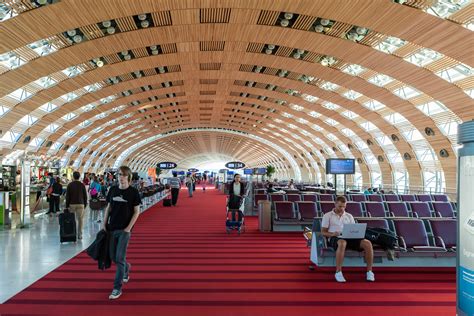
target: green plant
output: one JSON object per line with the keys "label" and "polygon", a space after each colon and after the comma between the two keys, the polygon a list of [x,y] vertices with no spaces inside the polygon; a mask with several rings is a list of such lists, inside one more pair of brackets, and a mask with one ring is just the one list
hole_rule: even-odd
{"label": "green plant", "polygon": [[275,167],[271,166],[273,165],[268,165],[266,168],[266,175],[270,180],[272,177],[272,176],[276,171]]}
{"label": "green plant", "polygon": [[162,170],[158,165],[155,169],[156,173],[156,177],[157,177],[161,174]]}

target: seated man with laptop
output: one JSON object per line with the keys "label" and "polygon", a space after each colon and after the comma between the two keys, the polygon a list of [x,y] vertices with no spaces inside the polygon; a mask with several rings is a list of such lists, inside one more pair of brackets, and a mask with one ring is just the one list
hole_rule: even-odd
{"label": "seated man with laptop", "polygon": [[328,238],[328,244],[336,250],[336,270],[335,277],[337,282],[346,282],[346,281],[342,273],[342,266],[346,248],[357,251],[364,251],[367,268],[366,279],[371,282],[375,281],[375,277],[372,271],[373,257],[373,249],[372,244],[369,240],[364,239],[366,227],[367,224],[356,224],[353,216],[345,211],[347,199],[343,196],[337,196],[335,203],[335,207],[332,211],[327,213],[323,216],[321,225],[322,229],[322,235]]}

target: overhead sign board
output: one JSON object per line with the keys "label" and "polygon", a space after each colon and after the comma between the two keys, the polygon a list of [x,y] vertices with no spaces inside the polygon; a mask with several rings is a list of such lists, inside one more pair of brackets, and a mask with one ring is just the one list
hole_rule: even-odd
{"label": "overhead sign board", "polygon": [[241,169],[245,167],[245,164],[242,162],[235,161],[233,162],[228,162],[225,166],[227,167],[225,168],[234,169]]}
{"label": "overhead sign board", "polygon": [[158,167],[161,169],[165,169],[165,170],[169,169],[173,169],[177,167],[177,164],[173,162],[162,162],[158,164]]}
{"label": "overhead sign board", "polygon": [[191,172],[198,172],[199,170],[195,168],[189,168],[188,171]]}

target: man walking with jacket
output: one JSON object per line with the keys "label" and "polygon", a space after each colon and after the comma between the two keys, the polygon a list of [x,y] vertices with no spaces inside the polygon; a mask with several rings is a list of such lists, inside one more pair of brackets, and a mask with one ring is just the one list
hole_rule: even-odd
{"label": "man walking with jacket", "polygon": [[112,235],[110,244],[111,248],[110,253],[117,267],[114,283],[114,288],[108,299],[118,299],[122,294],[122,284],[129,282],[129,274],[131,266],[126,260],[126,253],[132,229],[139,216],[139,206],[141,202],[140,196],[138,190],[130,185],[132,177],[132,172],[128,166],[121,166],[118,172],[119,186],[114,186],[110,188],[107,197],[107,207],[105,212],[103,228],[106,231],[110,231]]}
{"label": "man walking with jacket", "polygon": [[169,179],[169,183],[171,188],[172,206],[176,206],[179,194],[179,191],[181,186],[181,182],[179,178],[177,176],[177,172],[173,171],[173,177]]}

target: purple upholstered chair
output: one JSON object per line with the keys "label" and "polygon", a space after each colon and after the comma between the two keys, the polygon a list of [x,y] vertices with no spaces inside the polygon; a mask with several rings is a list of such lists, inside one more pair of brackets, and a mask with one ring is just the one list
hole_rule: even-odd
{"label": "purple upholstered chair", "polygon": [[327,202],[321,201],[323,202],[319,202],[319,208],[322,213],[325,214],[332,211],[334,209],[335,205],[335,203],[333,202]]}
{"label": "purple upholstered chair", "polygon": [[449,202],[448,196],[444,194],[435,194],[437,195],[432,195],[433,201],[442,202]]}
{"label": "purple upholstered chair", "polygon": [[399,196],[395,194],[384,194],[383,196],[384,200],[388,202],[388,201],[393,202],[400,201]]}
{"label": "purple upholstered chair", "polygon": [[416,197],[418,201],[427,202],[431,202],[432,200],[431,195],[427,194],[417,194]]}
{"label": "purple upholstered chair", "polygon": [[288,194],[286,195],[287,201],[295,202],[300,201],[301,201],[301,196],[298,194]]}
{"label": "purple upholstered chair", "polygon": [[407,202],[416,201],[416,199],[414,195],[410,194],[403,194],[399,196],[401,200]]}
{"label": "purple upholstered chair", "polygon": [[447,251],[442,247],[430,246],[426,229],[424,224],[421,219],[395,219],[394,222],[396,232],[399,237],[399,242],[400,248],[406,251]]}
{"label": "purple upholstered chair", "polygon": [[384,217],[386,216],[384,206],[382,202],[365,202],[364,205],[367,212],[370,217]]}
{"label": "purple upholstered chair", "polygon": [[435,239],[436,245],[439,246],[444,247],[449,250],[456,250],[457,236],[457,224],[455,219],[431,219],[429,222]]}
{"label": "purple upholstered chair", "polygon": [[387,202],[388,210],[391,215],[395,217],[409,217],[409,214],[407,206],[405,202]]}
{"label": "purple upholstered chair", "polygon": [[294,205],[293,202],[283,201],[276,201],[274,202],[275,206],[276,219],[279,220],[297,220],[297,217],[294,209]]}
{"label": "purple upholstered chair", "polygon": [[346,204],[346,209],[344,209],[354,217],[364,217],[363,211],[362,209],[362,205],[360,202],[348,201]]}
{"label": "purple upholstered chair", "polygon": [[447,202],[432,202],[433,208],[435,212],[435,214],[439,216],[440,217],[452,218],[455,217],[454,211],[452,206],[451,203]]}
{"label": "purple upholstered chair", "polygon": [[298,201],[296,202],[295,203],[296,207],[300,215],[300,219],[303,221],[313,220],[313,218],[318,216],[317,207],[316,203],[315,202],[307,201]]}
{"label": "purple upholstered chair", "polygon": [[424,218],[428,217],[432,217],[433,215],[430,209],[428,202],[407,202],[411,210],[415,217]]}
{"label": "purple upholstered chair", "polygon": [[383,202],[382,196],[377,194],[369,194],[371,195],[367,195],[368,201],[377,202]]}
{"label": "purple upholstered chair", "polygon": [[352,201],[357,202],[365,202],[366,200],[366,196],[363,194],[352,194],[348,196],[350,197]]}
{"label": "purple upholstered chair", "polygon": [[318,200],[318,195],[314,194],[302,194],[302,200],[305,201],[317,202]]}
{"label": "purple upholstered chair", "polygon": [[319,200],[322,201],[334,201],[334,195],[332,194],[320,194],[319,196]]}

